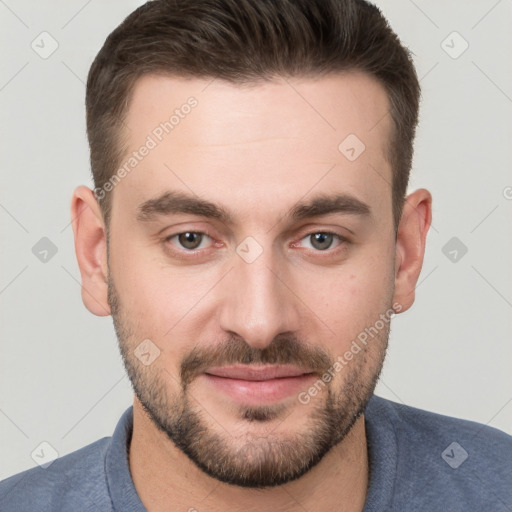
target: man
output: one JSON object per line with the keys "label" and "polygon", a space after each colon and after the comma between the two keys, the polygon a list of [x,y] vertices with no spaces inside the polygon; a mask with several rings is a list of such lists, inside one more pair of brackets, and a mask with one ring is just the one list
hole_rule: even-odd
{"label": "man", "polygon": [[409,54],[376,8],[361,0],[154,0],[137,9],[109,36],[90,69],[87,86],[87,123],[95,190],[79,186],[73,194],[71,210],[84,304],[94,315],[112,315],[123,359],[135,393],[134,403],[121,418],[112,438],[104,438],[50,464],[15,475],[0,484],[1,510],[202,511],[278,510],[293,511],[512,510],[511,472],[512,438],[489,427],[399,405],[372,395],[386,352],[392,317],[412,307],[431,219],[431,194],[423,188],[406,195],[421,90]]}

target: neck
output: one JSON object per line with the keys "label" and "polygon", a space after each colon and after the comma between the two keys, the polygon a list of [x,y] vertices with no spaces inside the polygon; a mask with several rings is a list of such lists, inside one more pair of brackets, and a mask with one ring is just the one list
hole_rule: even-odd
{"label": "neck", "polygon": [[133,430],[129,453],[129,466],[136,490],[148,512],[200,511],[217,512],[239,512],[266,511],[293,512],[334,510],[341,512],[361,512],[364,507],[368,483],[368,460],[364,416],[360,416],[344,440],[328,452],[318,464],[299,479],[273,488],[253,490],[227,484],[214,479],[203,472],[156,427],[135,397],[133,411]]}

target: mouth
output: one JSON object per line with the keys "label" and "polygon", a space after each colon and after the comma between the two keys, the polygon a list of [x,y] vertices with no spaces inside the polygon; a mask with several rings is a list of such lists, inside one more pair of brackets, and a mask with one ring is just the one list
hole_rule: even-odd
{"label": "mouth", "polygon": [[261,381],[282,378],[298,377],[304,375],[313,373],[311,371],[288,365],[256,366],[252,366],[234,365],[236,366],[218,367],[209,368],[205,373],[209,375],[226,378],[253,381]]}
{"label": "mouth", "polygon": [[255,406],[278,402],[307,389],[311,382],[318,376],[310,370],[289,365],[273,365],[261,366],[233,365],[235,366],[215,367],[207,369],[203,376],[214,389],[242,404]]}

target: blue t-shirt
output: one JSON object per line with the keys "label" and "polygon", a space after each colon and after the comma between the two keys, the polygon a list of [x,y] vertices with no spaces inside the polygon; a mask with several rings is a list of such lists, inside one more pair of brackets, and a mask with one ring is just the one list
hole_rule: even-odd
{"label": "blue t-shirt", "polygon": [[[512,437],[496,429],[476,423],[440,415],[392,402],[373,395],[365,411],[365,421],[368,443],[370,474],[369,486],[364,512],[408,511],[435,512],[512,512]],[[10,477],[0,482],[0,512],[51,511],[68,512],[142,512],[146,510],[137,493],[131,478],[127,457],[133,424],[133,408],[129,407],[121,417],[112,437],[106,437],[58,459],[44,469],[39,466]]]}

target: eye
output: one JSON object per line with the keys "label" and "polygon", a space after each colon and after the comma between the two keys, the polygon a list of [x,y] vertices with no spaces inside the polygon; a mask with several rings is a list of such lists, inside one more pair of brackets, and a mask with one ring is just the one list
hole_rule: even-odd
{"label": "eye", "polygon": [[311,233],[304,237],[299,244],[303,241],[307,241],[311,245],[306,248],[312,248],[319,251],[325,251],[331,248],[337,239],[338,243],[335,247],[345,241],[347,240],[340,235],[330,232],[314,232],[316,233]]}
{"label": "eye", "polygon": [[[298,242],[292,245],[305,247],[307,249],[312,249],[316,252],[325,252],[341,245],[348,240],[341,235],[333,232],[321,231],[309,233]],[[170,243],[177,251],[193,251],[207,248],[212,239],[207,233],[200,232],[187,231],[168,236],[165,241]]]}
{"label": "eye", "polygon": [[203,248],[202,245],[205,240],[210,239],[210,237],[204,233],[198,232],[183,232],[168,237],[165,239],[175,245],[177,244],[172,242],[175,238],[179,248],[183,248],[189,250],[193,250]]}

